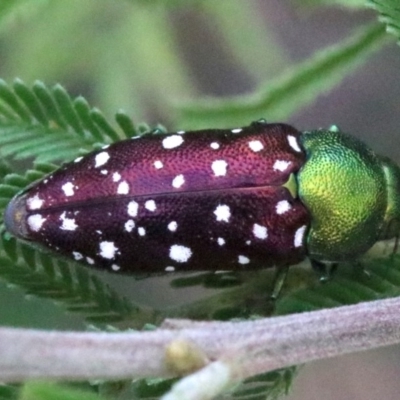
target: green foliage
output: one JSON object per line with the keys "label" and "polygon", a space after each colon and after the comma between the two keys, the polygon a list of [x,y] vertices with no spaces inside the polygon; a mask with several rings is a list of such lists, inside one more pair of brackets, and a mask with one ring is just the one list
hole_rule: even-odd
{"label": "green foliage", "polygon": [[176,104],[180,115],[179,120],[181,126],[195,128],[237,126],[246,125],[249,121],[258,119],[267,116],[271,120],[285,120],[291,115],[308,104],[343,80],[344,76],[352,71],[364,61],[373,51],[378,49],[385,42],[382,27],[372,26],[339,44],[320,51],[310,59],[294,67],[272,83],[262,86],[254,93],[248,96],[241,96],[237,98],[223,99],[210,98],[197,101]]}
{"label": "green foliage", "polygon": [[75,156],[80,151],[86,152],[92,150],[97,143],[109,143],[119,139],[128,138],[138,133],[129,118],[123,112],[119,112],[116,117],[120,130],[113,128],[98,109],[90,107],[86,100],[81,96],[72,100],[66,90],[59,84],[50,89],[38,80],[31,89],[20,80],[16,79],[12,86],[0,79],[0,156],[5,157],[13,155],[15,159],[21,159],[34,157],[40,162],[67,160]]}
{"label": "green foliage", "polygon": [[[229,392],[220,396],[215,400],[273,400],[277,399],[283,395],[287,395],[289,391],[292,382],[298,371],[298,367],[290,367],[292,368],[283,369],[264,374],[258,375],[251,378],[247,379],[238,385]],[[158,400],[162,394],[169,390],[176,381],[176,379],[161,380],[159,379],[148,379],[146,380],[139,380],[133,383],[129,389],[125,388],[124,394],[128,392],[132,395],[134,399],[141,400]]]}
{"label": "green foliage", "polygon": [[18,390],[15,386],[3,384],[0,384],[0,400],[12,400],[17,399],[18,394]]}
{"label": "green foliage", "polygon": [[27,382],[23,387],[19,396],[19,400],[55,400],[53,399],[62,400],[99,400],[102,398],[95,394],[90,392],[58,384],[41,382]]}
{"label": "green foliage", "polygon": [[400,38],[400,13],[399,2],[396,0],[368,0],[368,5],[379,13],[379,20],[385,24],[388,32],[396,36],[398,41]]}
{"label": "green foliage", "polygon": [[24,288],[27,294],[31,294],[42,297],[52,299],[63,304],[67,310],[82,314],[88,322],[93,322],[102,324],[121,321],[131,315],[134,309],[127,299],[122,298],[97,277],[91,274],[85,269],[76,267],[73,263],[62,261],[41,252],[36,251],[32,247],[19,243],[13,238],[3,237],[0,246],[0,276],[8,282]]}
{"label": "green foliage", "polygon": [[4,1],[0,3],[0,18],[4,18],[5,14],[6,15],[20,3],[20,0],[14,0],[12,1]]}
{"label": "green foliage", "polygon": [[343,7],[351,9],[360,9],[365,7],[365,0],[295,0],[298,4],[300,6],[305,8],[309,7],[328,6],[336,6]]}
{"label": "green foliage", "polygon": [[220,396],[220,400],[230,399],[235,400],[274,400],[288,394],[292,382],[297,373],[298,367],[291,367],[285,369],[277,370],[269,373],[263,374],[247,379],[235,389],[233,393]]}
{"label": "green foliage", "polygon": [[[223,50],[232,56],[234,66],[240,65],[243,71],[247,73],[257,81],[273,77],[288,63],[287,58],[281,48],[277,43],[275,32],[266,25],[259,11],[258,5],[251,2],[244,2],[240,0],[220,0],[218,1],[203,1],[202,8],[206,14],[207,25],[217,30],[219,35],[223,40]],[[240,18],[231,18],[235,14],[240,16]],[[251,25],[251,29],[247,28]]]}
{"label": "green foliage", "polygon": [[173,9],[178,9],[181,7],[195,7],[198,5],[202,5],[206,0],[129,0],[132,4],[136,4],[138,5],[147,7],[151,9],[154,9],[158,7],[163,7]]}
{"label": "green foliage", "polygon": [[[275,400],[284,395],[288,394],[292,381],[298,373],[298,367],[292,367],[254,376],[244,381],[228,392],[218,396],[216,400]],[[125,384],[118,382],[118,384],[109,383],[102,386],[100,393],[122,398],[131,398],[137,400],[156,400],[170,389],[177,379],[142,379],[135,381],[130,385],[127,381]]]}
{"label": "green foliage", "polygon": [[[176,7],[169,1],[119,1],[99,0],[94,2],[86,0],[52,0],[47,7],[42,7],[39,13],[10,28],[8,45],[2,54],[2,60],[7,59],[4,76],[9,80],[21,75],[26,81],[31,81],[40,76],[48,82],[60,82],[69,83],[69,87],[90,87],[90,100],[100,108],[112,112],[120,107],[126,110],[138,120],[146,118],[146,106],[156,109],[166,117],[168,112],[166,105],[167,99],[193,94],[193,83],[185,66],[181,61],[168,13]],[[142,99],[147,99],[147,105]]]}
{"label": "green foliage", "polygon": [[[98,278],[82,268],[77,268],[73,262],[67,262],[46,254],[18,241],[6,233],[1,236],[0,245],[0,276],[8,282],[24,288],[27,293],[42,297],[49,298],[62,302],[67,309],[82,314],[89,322],[106,323],[121,321],[131,315],[134,309],[128,300],[121,297]],[[15,194],[30,183],[41,178],[53,170],[55,166],[51,164],[36,163],[34,169],[27,171],[25,175],[10,173],[5,175],[0,184],[0,208],[2,217],[4,208]]]}
{"label": "green foliage", "polygon": [[363,264],[365,272],[359,267],[352,265],[343,265],[335,278],[323,285],[312,285],[305,288],[295,289],[278,301],[275,312],[279,315],[335,307],[343,305],[354,304],[365,301],[369,301],[398,296],[400,295],[400,255],[395,255],[390,257],[371,260]]}
{"label": "green foliage", "polygon": [[48,0],[36,0],[34,6],[30,0],[6,0],[4,1],[0,1],[0,21],[4,27],[5,22],[9,22],[15,17],[19,14],[29,15],[37,10],[40,5]]}

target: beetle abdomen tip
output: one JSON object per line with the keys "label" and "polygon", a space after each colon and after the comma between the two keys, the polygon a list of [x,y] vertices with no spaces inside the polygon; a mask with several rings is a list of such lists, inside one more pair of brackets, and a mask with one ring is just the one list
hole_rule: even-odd
{"label": "beetle abdomen tip", "polygon": [[28,232],[26,226],[26,205],[25,196],[21,196],[17,195],[10,201],[5,210],[4,215],[4,222],[7,230],[15,236],[24,239],[28,239]]}

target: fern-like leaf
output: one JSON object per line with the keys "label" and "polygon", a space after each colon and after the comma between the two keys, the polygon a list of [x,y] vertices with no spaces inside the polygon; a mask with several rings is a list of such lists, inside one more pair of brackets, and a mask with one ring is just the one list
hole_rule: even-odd
{"label": "fern-like leaf", "polygon": [[15,173],[10,173],[11,169],[4,163],[4,176],[1,176],[1,162],[0,164],[0,226],[3,219],[3,213],[4,209],[13,196],[29,184],[37,180],[43,178],[47,174],[53,171],[57,166],[53,164],[47,163],[34,163],[34,169],[28,170],[22,175]]}
{"label": "fern-like leaf", "polygon": [[315,310],[323,308],[329,308],[392,297],[400,295],[400,254],[386,258],[372,259],[362,263],[368,274],[352,266],[341,265],[335,278],[323,285],[317,283],[306,288],[296,289],[292,290],[287,296],[283,296],[277,303],[275,313],[279,315]]}
{"label": "fern-like leaf", "polygon": [[372,8],[376,10],[379,14],[379,20],[383,22],[386,26],[386,30],[390,33],[396,36],[397,40],[400,40],[400,11],[399,2],[396,0],[369,0],[367,4]]}
{"label": "fern-like leaf", "polygon": [[[88,321],[105,323],[119,321],[130,317],[133,311],[133,307],[127,299],[121,297],[95,276],[91,274],[84,268],[78,267],[72,262],[67,262],[46,254],[18,241],[4,232],[0,241],[0,276],[8,282],[15,284],[25,289],[27,293],[62,301],[68,309],[85,315]],[[0,204],[1,222],[4,207],[15,194],[27,185],[52,171],[56,166],[52,164],[36,163],[34,169],[27,171],[25,175],[21,175],[14,173],[7,174],[0,185]]]}
{"label": "fern-like leaf", "polygon": [[116,116],[119,128],[113,128],[98,109],[90,107],[86,100],[80,96],[75,99],[71,98],[65,89],[60,85],[49,88],[37,80],[31,88],[17,78],[11,86],[0,79],[0,155],[4,157],[9,156],[19,159],[33,157],[43,162],[72,159],[80,150],[84,152],[92,150],[96,143],[104,144],[136,135],[137,131],[131,120],[126,114],[119,112]]}
{"label": "fern-like leaf", "polygon": [[243,126],[264,116],[271,120],[284,120],[297,111],[316,99],[318,95],[326,92],[335,86],[346,76],[364,61],[370,54],[384,43],[384,30],[380,27],[375,25],[370,27],[337,45],[332,46],[319,52],[315,56],[290,70],[270,84],[264,85],[256,93],[246,96],[225,99],[207,98],[203,100],[177,104],[177,110],[180,115],[178,119],[179,125],[182,129],[194,128]]}
{"label": "fern-like leaf", "polygon": [[[288,393],[292,382],[298,371],[298,367],[292,367],[258,375],[247,379],[228,392],[225,393],[217,398],[219,400],[275,400]],[[128,389],[133,398],[137,399],[156,400],[161,396],[170,390],[172,385],[176,382],[176,379],[142,379],[133,382],[130,388]]]}
{"label": "fern-like leaf", "polygon": [[120,321],[130,315],[133,308],[126,299],[121,298],[102,282],[83,268],[77,268],[71,263],[61,261],[33,249],[10,238],[3,238],[0,247],[0,275],[9,282],[24,288],[27,293],[42,297],[49,298],[63,302],[70,311],[78,312],[84,315],[88,321],[106,323]]}
{"label": "fern-like leaf", "polygon": [[298,367],[289,367],[291,368],[282,369],[259,375],[247,379],[243,382],[233,391],[219,397],[218,400],[275,400],[283,396],[288,394],[292,382],[298,371]]}
{"label": "fern-like leaf", "polygon": [[71,263],[59,260],[53,257],[37,251],[27,245],[19,243],[14,239],[3,235],[0,245],[0,276],[8,282],[20,286],[29,294],[60,301],[65,304],[68,310],[83,314],[88,321],[100,323],[107,323],[120,321],[126,319],[132,314],[133,308],[129,301],[119,296],[97,278],[81,267],[77,268]]}

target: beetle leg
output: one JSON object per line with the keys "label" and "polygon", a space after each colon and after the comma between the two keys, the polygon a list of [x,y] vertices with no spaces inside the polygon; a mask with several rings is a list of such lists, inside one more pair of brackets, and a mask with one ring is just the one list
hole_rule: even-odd
{"label": "beetle leg", "polygon": [[331,279],[333,277],[337,270],[339,264],[337,263],[331,263],[328,269],[328,279]]}
{"label": "beetle leg", "polygon": [[393,256],[397,253],[399,245],[399,235],[397,234],[395,238],[395,242],[393,247],[392,256]]}
{"label": "beetle leg", "polygon": [[320,281],[323,282],[327,281],[329,278],[329,276],[327,266],[325,263],[315,260],[311,260],[311,265],[313,270],[318,274],[319,278]]}
{"label": "beetle leg", "polygon": [[338,266],[338,263],[331,263],[329,264],[315,260],[311,260],[311,264],[314,271],[318,274],[320,282],[326,282],[330,280],[332,278],[336,271]]}
{"label": "beetle leg", "polygon": [[272,300],[276,300],[278,298],[287,276],[289,268],[289,265],[287,265],[282,267],[278,267],[276,270],[276,274],[274,279],[271,297]]}
{"label": "beetle leg", "polygon": [[365,268],[361,262],[357,261],[355,262],[354,263],[354,270],[357,275],[361,277],[363,277],[370,278],[371,276],[370,272]]}

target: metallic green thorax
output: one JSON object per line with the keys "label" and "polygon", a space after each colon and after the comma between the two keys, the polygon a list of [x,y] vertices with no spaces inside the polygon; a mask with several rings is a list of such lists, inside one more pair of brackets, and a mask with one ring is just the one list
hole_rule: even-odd
{"label": "metallic green thorax", "polygon": [[322,261],[342,261],[354,258],[365,252],[378,240],[395,236],[400,216],[400,170],[392,161],[377,155],[360,141],[337,130],[319,130],[304,133],[302,142],[307,154],[307,161],[298,174],[299,196],[310,212],[312,219],[307,243],[309,256],[314,259]]}
{"label": "metallic green thorax", "polygon": [[381,232],[379,239],[388,239],[399,236],[400,228],[400,168],[392,161],[389,158],[380,156],[380,158],[385,175],[387,192],[388,192],[387,205],[386,213],[385,214],[384,227]]}

